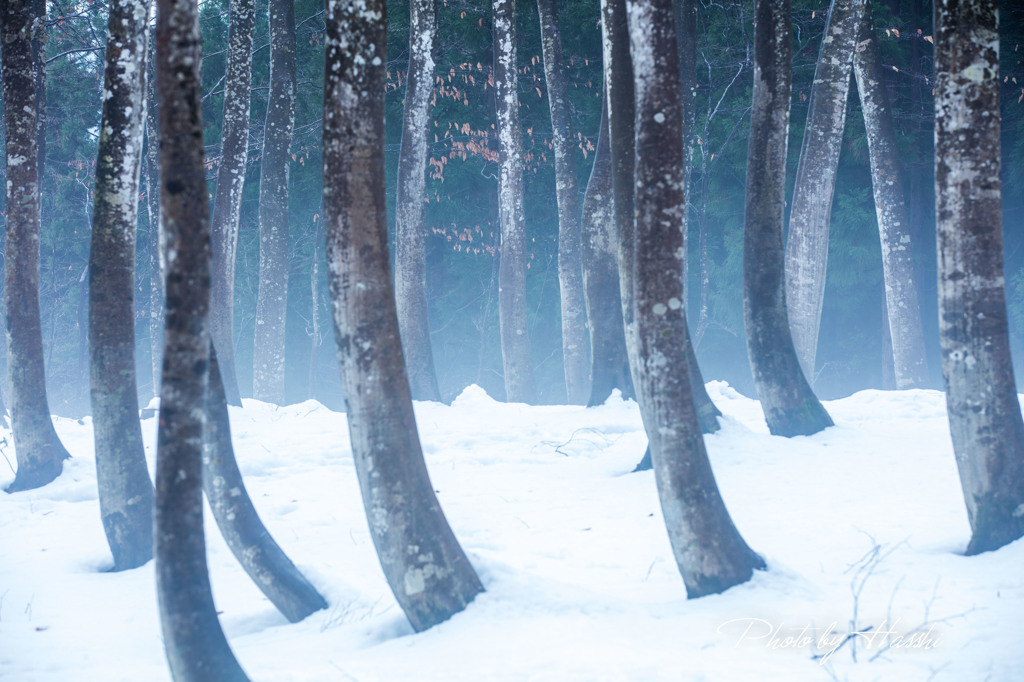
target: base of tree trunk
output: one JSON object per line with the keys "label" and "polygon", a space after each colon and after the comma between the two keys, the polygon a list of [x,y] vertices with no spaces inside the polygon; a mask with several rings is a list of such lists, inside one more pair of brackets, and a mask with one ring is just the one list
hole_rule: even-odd
{"label": "base of tree trunk", "polygon": [[971,556],[998,549],[1024,536],[1024,503],[1019,499],[1011,499],[1001,496],[990,495],[979,500],[973,521],[973,532],[965,554]]}
{"label": "base of tree trunk", "polygon": [[71,458],[69,454],[61,443],[57,442],[50,445],[46,450],[55,449],[54,454],[46,453],[38,459],[33,459],[33,465],[19,464],[14,481],[4,490],[8,493],[20,492],[40,488],[52,482],[62,473],[63,461]]}
{"label": "base of tree trunk", "polygon": [[772,435],[788,437],[803,435],[813,435],[835,424],[819,400],[811,394],[798,408],[782,409],[766,409],[766,418]]}

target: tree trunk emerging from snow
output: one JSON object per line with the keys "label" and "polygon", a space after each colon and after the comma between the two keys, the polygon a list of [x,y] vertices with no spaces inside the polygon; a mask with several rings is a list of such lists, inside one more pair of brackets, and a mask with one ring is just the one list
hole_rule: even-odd
{"label": "tree trunk emerging from snow", "polygon": [[636,175],[635,314],[639,352],[637,391],[645,428],[648,435],[659,496],[673,550],[690,599],[719,592],[750,579],[753,569],[765,567],[763,560],[749,548],[732,523],[717,487],[701,434],[688,369],[688,337],[683,299],[683,233],[680,229],[686,209],[685,154],[682,135],[683,105],[671,0],[630,0],[628,5],[635,84]]}
{"label": "tree trunk emerging from snow", "polygon": [[149,7],[147,0],[113,0],[109,6],[103,108],[98,149],[89,266],[89,329],[91,393],[99,500],[104,530],[113,555],[115,570],[134,568],[152,559],[153,535],[153,487],[149,477],[139,418],[135,359],[134,304],[135,249],[140,170],[144,130],[146,54]]}
{"label": "tree trunk emerging from snow", "polygon": [[499,272],[499,319],[506,397],[508,402],[533,402],[535,393],[526,304],[526,246],[521,149],[521,129],[518,109],[515,0],[493,0],[494,81],[499,143],[499,216],[501,240]]}
{"label": "tree trunk emerging from snow", "polygon": [[299,622],[314,612],[327,607],[325,600],[301,573],[273,539],[260,519],[248,495],[235,458],[231,437],[229,416],[216,348],[212,345],[209,384],[206,399],[206,428],[203,445],[203,487],[212,512],[223,537],[234,555],[255,584],[290,622]]}
{"label": "tree trunk emerging from snow", "polygon": [[1024,427],[1011,364],[1004,285],[1000,170],[1001,166],[999,100],[998,5],[995,0],[938,0],[934,7],[935,43],[935,160],[940,336],[950,429],[972,532],[968,555],[997,549],[1024,535]]}
{"label": "tree trunk emerging from snow", "polygon": [[410,0],[410,49],[401,150],[399,155],[396,208],[396,301],[404,352],[413,399],[441,401],[435,369],[429,329],[424,218],[427,156],[427,140],[433,90],[435,63],[433,53],[437,29],[434,0]]}
{"label": "tree trunk emerging from snow", "polygon": [[794,349],[788,321],[784,285],[782,232],[785,201],[785,175],[791,82],[790,1],[755,0],[754,88],[747,167],[743,264],[744,312],[748,352],[757,391],[771,434],[785,436],[810,435],[832,425],[831,419],[811,389],[802,371]]}
{"label": "tree trunk emerging from snow", "polygon": [[813,383],[816,353],[825,286],[831,209],[845,121],[853,53],[865,0],[831,0],[824,36],[820,48],[811,91],[806,125],[796,176],[785,254],[785,280],[786,302],[794,348],[805,375]]}
{"label": "tree trunk emerging from snow", "polygon": [[602,106],[601,124],[592,168],[583,203],[582,218],[583,273],[592,353],[591,388],[588,407],[603,404],[615,388],[619,389],[625,399],[635,397],[626,351],[617,260],[618,245],[616,239],[607,112],[607,107]]}
{"label": "tree trunk emerging from snow", "polygon": [[570,104],[555,0],[538,0],[543,60],[552,128],[552,142],[555,159],[556,189],[559,228],[558,251],[558,270],[561,300],[561,321],[564,371],[568,404],[586,404],[589,386],[586,338],[586,316],[583,279],[579,192],[576,175],[576,162],[569,108]]}
{"label": "tree trunk emerging from snow", "polygon": [[389,263],[385,197],[384,152],[384,93],[386,58],[385,0],[327,0],[323,159],[325,229],[334,326],[353,455],[372,538],[386,577],[397,600],[415,630],[422,631],[464,609],[483,588],[446,521],[429,479],[418,436],[404,364]]}
{"label": "tree trunk emerging from snow", "polygon": [[260,228],[260,270],[255,324],[253,394],[256,399],[276,404],[284,404],[285,345],[289,248],[288,189],[291,138],[294,124],[296,63],[294,0],[270,0],[270,89],[261,161],[259,212]]}
{"label": "tree trunk emerging from snow", "polygon": [[164,645],[173,678],[178,682],[244,682],[248,680],[232,653],[218,621],[208,577],[203,520],[202,487],[202,448],[210,343],[208,329],[210,258],[209,210],[204,164],[199,71],[202,57],[197,0],[157,0],[157,77],[160,100],[161,207],[166,235],[167,258],[165,336],[156,466],[155,546],[156,582]]}
{"label": "tree trunk emerging from snow", "polygon": [[145,158],[146,202],[148,217],[148,231],[145,247],[148,257],[150,283],[149,290],[149,340],[152,376],[152,396],[159,396],[163,348],[163,316],[165,300],[165,269],[162,252],[162,219],[160,212],[159,157],[159,131],[156,92],[155,51],[155,33],[149,51],[146,85],[146,137],[147,153]]}
{"label": "tree trunk emerging from snow", "polygon": [[866,128],[875,206],[881,241],[885,293],[896,389],[922,388],[927,385],[928,373],[914,266],[910,229],[892,115],[885,88],[879,51],[870,4],[866,3],[862,17],[854,60],[854,68]]}
{"label": "tree trunk emerging from snow", "polygon": [[63,460],[70,457],[55,433],[47,402],[39,304],[40,230],[40,209],[37,137],[36,87],[30,45],[33,33],[45,18],[32,10],[38,8],[29,0],[8,0],[0,4],[0,20],[2,35],[2,72],[6,137],[6,262],[4,294],[8,371],[11,387],[12,428],[18,466],[15,479],[6,490],[12,492],[38,488],[54,480],[61,473]]}
{"label": "tree trunk emerging from snow", "polygon": [[235,368],[233,323],[234,282],[240,211],[245,179],[249,135],[251,67],[255,9],[254,0],[231,0],[227,73],[225,77],[221,155],[211,229],[212,261],[210,326],[212,340],[217,349],[226,398],[229,404],[241,406],[241,401]]}

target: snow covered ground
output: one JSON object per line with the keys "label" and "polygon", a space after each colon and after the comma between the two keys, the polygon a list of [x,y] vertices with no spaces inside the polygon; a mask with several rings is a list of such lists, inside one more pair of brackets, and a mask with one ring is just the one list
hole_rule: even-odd
{"label": "snow covered ground", "polygon": [[[630,474],[646,445],[636,404],[613,398],[601,408],[537,407],[498,403],[471,386],[451,405],[417,404],[417,415],[429,469],[446,515],[488,589],[464,613],[422,634],[413,634],[383,579],[363,516],[343,415],[311,402],[280,408],[252,401],[230,413],[239,460],[254,502],[277,540],[327,599],[331,607],[291,626],[250,583],[207,518],[211,575],[221,620],[237,657],[254,681],[467,680],[633,681],[652,680],[883,680],[1016,681],[1024,678],[1024,540],[983,556],[963,557],[969,532],[948,434],[942,393],[865,391],[827,404],[837,426],[815,436],[787,439],[769,436],[758,405],[720,382],[708,389],[725,416],[722,431],[706,439],[722,494],[741,533],[770,568],[725,594],[688,601],[667,540],[651,472]],[[104,572],[111,562],[98,516],[91,423],[60,419],[56,428],[73,456],[59,480],[41,490],[0,496],[0,679],[14,682],[169,681],[158,622],[152,565],[119,574]],[[148,444],[155,442],[155,419],[143,421]],[[0,487],[14,478],[6,463],[0,461]]]}

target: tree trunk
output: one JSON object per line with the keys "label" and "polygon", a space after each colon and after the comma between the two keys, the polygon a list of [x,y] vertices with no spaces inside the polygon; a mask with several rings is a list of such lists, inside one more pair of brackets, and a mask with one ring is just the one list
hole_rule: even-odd
{"label": "tree trunk", "polygon": [[671,0],[629,0],[629,20],[635,80],[636,175],[635,309],[639,346],[637,391],[645,428],[648,434],[659,496],[672,547],[690,599],[719,592],[750,579],[754,569],[765,567],[763,560],[748,547],[732,523],[716,485],[701,433],[688,370],[688,337],[683,296],[683,248],[686,205],[685,154],[682,134],[684,115]]}
{"label": "tree trunk", "polygon": [[968,555],[997,549],[1024,535],[1024,429],[1011,362],[1004,283],[1001,195],[998,4],[995,0],[938,0],[934,7],[935,43],[935,164],[940,338],[950,429],[972,532]]}
{"label": "tree trunk", "polygon": [[582,267],[580,209],[568,90],[563,59],[557,9],[555,0],[538,0],[543,60],[553,134],[552,141],[555,159],[556,191],[559,227],[558,250],[558,268],[561,302],[561,317],[563,360],[568,404],[583,404],[587,402],[589,386],[586,338],[586,315]]}
{"label": "tree trunk", "polygon": [[797,169],[785,254],[785,294],[793,343],[804,374],[813,382],[816,354],[825,286],[831,209],[845,121],[852,59],[865,0],[831,0],[824,36],[821,44],[812,85],[805,131]]}
{"label": "tree trunk", "polygon": [[156,96],[155,33],[149,53],[148,76],[146,80],[146,144],[148,148],[145,163],[146,191],[148,219],[148,232],[145,246],[148,256],[150,286],[149,291],[149,339],[152,376],[153,397],[159,396],[162,368],[165,291],[165,264],[163,260],[163,228],[160,210],[158,105]]}
{"label": "tree trunk", "polygon": [[492,0],[493,14],[494,66],[495,97],[499,143],[499,216],[501,240],[499,274],[499,324],[507,402],[532,402],[535,398],[535,391],[526,304],[526,246],[521,149],[521,135],[517,81],[516,30],[515,0]]}
{"label": "tree trunk", "polygon": [[788,320],[784,287],[784,260],[782,238],[785,198],[785,176],[791,78],[790,1],[755,0],[755,47],[753,102],[747,165],[743,266],[744,314],[748,350],[754,381],[770,432],[781,436],[810,435],[832,425],[831,419],[811,389],[802,371],[794,349]]}
{"label": "tree trunk", "polygon": [[202,497],[202,449],[210,343],[208,327],[210,259],[209,209],[205,176],[199,72],[202,56],[197,0],[157,0],[157,78],[160,101],[160,149],[161,207],[166,234],[167,264],[164,354],[157,450],[154,542],[157,592],[164,645],[173,678],[178,682],[248,682],[232,652],[217,619],[207,570]]}
{"label": "tree trunk", "polygon": [[424,218],[427,157],[427,136],[430,119],[435,63],[433,53],[437,29],[434,0],[410,0],[410,48],[402,139],[398,167],[396,210],[396,251],[395,274],[396,300],[403,346],[413,398],[419,400],[441,401],[435,369],[429,329]]}
{"label": "tree trunk", "polygon": [[324,599],[295,566],[267,531],[249,497],[236,461],[231,438],[229,414],[215,345],[211,347],[210,373],[206,404],[206,429],[203,444],[203,488],[217,524],[231,551],[255,584],[289,621],[294,623],[327,606]]}
{"label": "tree trunk", "polygon": [[235,367],[233,322],[235,266],[241,204],[245,178],[249,137],[251,68],[255,9],[255,0],[231,0],[228,58],[223,113],[221,155],[211,229],[212,265],[210,327],[212,340],[217,349],[228,404],[242,406]]}
{"label": "tree trunk", "polygon": [[889,332],[891,337],[896,389],[924,388],[929,381],[913,258],[912,242],[892,114],[885,90],[879,51],[869,2],[865,7],[860,25],[854,61],[855,76],[860,95],[867,137],[875,206],[882,247],[882,258]]}
{"label": "tree trunk", "polygon": [[33,75],[36,97],[36,115],[38,174],[40,189],[40,195],[45,175],[46,141],[45,131],[46,127],[46,96],[45,45],[47,36],[46,25],[47,13],[46,0],[30,0],[31,5],[30,10],[33,16],[39,18],[34,23],[31,30],[31,54]]}
{"label": "tree trunk", "polygon": [[271,39],[270,70],[270,90],[261,161],[259,212],[260,226],[260,271],[255,324],[253,394],[256,399],[280,405],[284,403],[285,350],[289,248],[288,190],[290,151],[295,109],[296,52],[295,39],[294,0],[270,0],[269,8]]}
{"label": "tree trunk", "polygon": [[602,106],[601,124],[592,168],[583,203],[582,223],[583,270],[592,354],[591,389],[588,406],[602,405],[616,387],[625,399],[634,397],[634,390],[628,362],[622,318],[621,298],[617,260],[618,247],[616,241],[607,110],[607,106]]}
{"label": "tree trunk", "polygon": [[35,5],[29,0],[9,0],[0,4],[0,20],[2,35],[2,73],[6,138],[6,266],[4,288],[13,434],[18,466],[15,479],[6,490],[16,492],[40,487],[54,480],[61,473],[63,460],[70,457],[54,431],[47,402],[39,301],[40,231],[36,95],[30,42],[37,25],[44,18],[33,12]]}
{"label": "tree trunk", "polygon": [[150,561],[153,545],[153,487],[149,477],[140,424],[135,359],[134,306],[135,249],[140,170],[144,130],[146,57],[149,4],[146,0],[114,0],[109,7],[103,108],[97,159],[89,266],[89,304],[88,325],[91,396],[99,499],[102,521],[116,570],[133,568]]}
{"label": "tree trunk", "polygon": [[420,446],[404,363],[389,262],[385,198],[384,149],[386,18],[384,0],[369,0],[359,4],[346,0],[328,0],[326,22],[327,39],[323,145],[324,206],[327,253],[334,325],[353,455],[372,538],[388,583],[414,629],[421,632],[463,610],[483,588],[445,519],[432,488]]}

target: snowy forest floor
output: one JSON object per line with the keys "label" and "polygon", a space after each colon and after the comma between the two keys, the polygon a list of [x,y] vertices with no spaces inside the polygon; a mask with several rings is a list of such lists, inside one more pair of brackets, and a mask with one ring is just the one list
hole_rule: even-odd
{"label": "snowy forest floor", "polygon": [[[271,533],[329,602],[329,608],[291,626],[249,581],[207,517],[209,560],[215,599],[231,646],[253,681],[494,680],[606,681],[679,680],[929,680],[1006,682],[1020,679],[1024,658],[1024,540],[984,556],[963,557],[969,533],[941,395],[937,391],[863,392],[826,404],[837,425],[813,437],[770,437],[757,403],[714,381],[709,393],[725,415],[721,432],[705,437],[718,482],[734,521],[750,545],[767,560],[768,570],[724,594],[688,601],[669,546],[651,472],[631,474],[646,445],[637,406],[614,397],[598,408],[503,405],[472,386],[450,405],[417,403],[418,421],[429,470],[444,511],[488,590],[464,612],[425,633],[414,634],[384,582],[363,515],[344,416],[311,401],[282,408],[252,401],[230,412],[237,455],[251,495]],[[91,422],[57,419],[57,430],[72,456],[59,480],[40,490],[0,496],[0,679],[14,682],[169,681],[157,615],[153,564],[119,574],[104,571],[112,564],[99,520]],[[156,419],[143,421],[151,469]],[[6,463],[0,461],[0,487],[14,478]]]}

